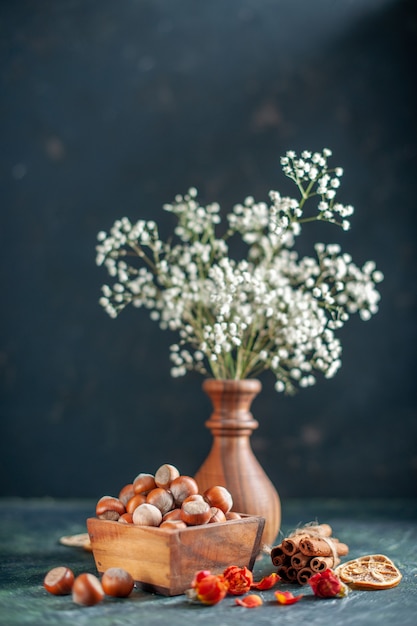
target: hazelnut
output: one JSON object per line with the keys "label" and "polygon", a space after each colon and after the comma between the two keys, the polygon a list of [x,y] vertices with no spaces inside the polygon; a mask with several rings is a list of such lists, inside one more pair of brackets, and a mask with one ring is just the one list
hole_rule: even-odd
{"label": "hazelnut", "polygon": [[121,523],[128,524],[132,524],[133,522],[132,514],[127,512],[125,513],[119,517],[118,522]]}
{"label": "hazelnut", "polygon": [[237,512],[233,511],[230,511],[225,514],[226,518],[226,520],[230,520],[241,519],[241,515]]}
{"label": "hazelnut", "polygon": [[155,506],[161,511],[162,515],[173,509],[174,505],[174,498],[170,491],[160,487],[157,487],[148,493],[146,497],[146,502]]}
{"label": "hazelnut", "polygon": [[73,601],[77,604],[85,606],[92,606],[100,602],[104,597],[104,592],[101,584],[97,577],[89,573],[83,573],[76,577],[72,589],[72,595]]}
{"label": "hazelnut", "polygon": [[121,490],[118,497],[123,503],[126,507],[127,502],[135,495],[132,482],[124,486]]}
{"label": "hazelnut", "polygon": [[148,473],[141,473],[136,476],[133,482],[133,486],[135,493],[141,493],[145,495],[150,491],[156,487],[155,479],[153,475]]}
{"label": "hazelnut", "polygon": [[134,525],[159,526],[162,520],[162,516],[161,512],[157,507],[152,504],[147,503],[143,503],[138,506],[134,511],[132,516]]}
{"label": "hazelnut", "polygon": [[184,521],[180,520],[166,520],[161,523],[159,527],[161,528],[175,530],[187,528],[187,524]]}
{"label": "hazelnut", "polygon": [[181,519],[188,525],[199,525],[208,523],[212,515],[210,505],[202,498],[198,499],[189,499],[183,502],[181,509]]}
{"label": "hazelnut", "polygon": [[181,520],[181,512],[180,508],[176,508],[169,511],[163,515],[162,521],[177,521]]}
{"label": "hazelnut", "polygon": [[196,481],[192,477],[184,475],[180,475],[171,482],[169,488],[173,496],[174,500],[176,506],[180,507],[185,499],[190,496],[198,494],[199,489]]}
{"label": "hazelnut", "polygon": [[222,510],[225,514],[230,511],[233,505],[233,501],[232,497],[230,493],[225,487],[221,486],[213,486],[206,490],[203,494],[204,497],[211,506],[216,507]]}
{"label": "hazelnut", "polygon": [[219,523],[224,522],[226,521],[226,517],[222,510],[216,507],[211,507],[211,513],[212,515],[209,521],[209,523]]}
{"label": "hazelnut", "polygon": [[103,590],[107,595],[115,597],[127,597],[132,592],[134,585],[134,580],[130,573],[121,568],[115,567],[106,570],[102,576],[101,583]]}
{"label": "hazelnut", "polygon": [[125,506],[118,498],[111,496],[103,496],[98,502],[96,506],[96,514],[99,519],[103,519],[117,521],[122,514],[126,512]]}
{"label": "hazelnut", "polygon": [[69,595],[72,590],[74,579],[74,573],[68,567],[60,566],[50,570],[46,575],[43,582],[44,588],[50,593],[54,595]]}
{"label": "hazelnut", "polygon": [[136,494],[127,502],[126,507],[126,512],[132,514],[133,514],[134,510],[141,504],[145,503],[146,501],[146,496],[143,494],[138,494],[140,493]]}
{"label": "hazelnut", "polygon": [[184,499],[183,504],[186,502],[195,501],[199,501],[204,500],[203,496],[200,494],[192,494]]}
{"label": "hazelnut", "polygon": [[164,464],[158,468],[155,474],[155,482],[158,487],[169,488],[171,482],[180,475],[179,471],[175,466],[168,464]]}

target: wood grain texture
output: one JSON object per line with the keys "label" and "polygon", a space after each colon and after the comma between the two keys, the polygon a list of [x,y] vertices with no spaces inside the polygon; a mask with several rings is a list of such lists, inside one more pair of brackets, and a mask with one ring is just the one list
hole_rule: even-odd
{"label": "wood grain texture", "polygon": [[212,448],[207,458],[195,476],[201,492],[214,485],[223,485],[231,492],[233,499],[233,510],[252,515],[261,515],[266,521],[262,542],[272,546],[279,532],[281,521],[281,504],[277,491],[253,453],[250,442],[250,436],[258,424],[250,411],[252,401],[261,389],[261,382],[255,379],[239,380],[219,380],[209,379],[203,382],[203,389],[211,399],[214,411],[206,424],[213,436]]}
{"label": "wood grain texture", "polygon": [[151,527],[127,525],[112,521],[93,518],[87,519],[87,526],[97,570],[102,573],[110,567],[122,567],[147,589],[169,596],[182,594],[190,585],[197,570],[209,569],[214,573],[220,573],[228,566],[233,564],[252,569],[260,549],[265,520],[261,517],[243,516],[242,519],[176,530]]}

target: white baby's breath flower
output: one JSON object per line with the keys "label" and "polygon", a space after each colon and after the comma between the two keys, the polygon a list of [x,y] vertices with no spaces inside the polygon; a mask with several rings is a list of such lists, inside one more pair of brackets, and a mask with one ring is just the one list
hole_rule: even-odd
{"label": "white baby's breath flower", "polygon": [[[170,346],[171,375],[182,376],[191,370],[218,378],[245,378],[258,375],[263,369],[271,369],[276,378],[275,389],[279,392],[293,393],[297,387],[305,388],[317,383],[317,372],[328,378],[332,378],[341,367],[341,344],[334,334],[356,313],[365,321],[378,311],[380,295],[374,286],[383,280],[383,275],[370,260],[360,268],[354,264],[350,255],[342,252],[340,245],[318,243],[314,246],[316,255],[299,258],[294,246],[303,224],[314,220],[327,221],[346,230],[351,226],[348,219],[354,212],[353,207],[335,201],[343,168],[328,169],[329,148],[320,153],[304,150],[299,158],[293,150],[280,159],[284,174],[294,181],[300,192],[300,200],[284,197],[277,191],[270,191],[269,202],[258,202],[250,195],[226,216],[228,231],[219,238],[215,229],[221,222],[221,207],[215,202],[205,206],[199,202],[197,191],[194,187],[162,207],[177,218],[176,239],[160,240],[156,221],[139,220],[134,224],[126,217],[116,220],[109,232],[100,231],[97,236],[96,263],[104,266],[114,281],[114,285],[103,285],[99,303],[111,318],[115,318],[127,305],[150,310],[150,317],[162,327],[178,334],[178,342]],[[246,258],[237,261],[229,252],[229,240],[238,235],[247,250]],[[319,196],[315,211],[308,212],[307,201]]]}

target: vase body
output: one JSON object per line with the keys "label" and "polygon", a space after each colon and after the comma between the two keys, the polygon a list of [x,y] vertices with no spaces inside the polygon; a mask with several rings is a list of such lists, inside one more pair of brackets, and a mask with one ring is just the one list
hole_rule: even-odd
{"label": "vase body", "polygon": [[237,380],[224,380],[206,379],[203,384],[203,389],[212,402],[213,412],[205,425],[209,428],[213,436],[213,442],[209,455],[196,474],[195,478],[201,491],[215,485],[222,485],[229,490],[233,498],[233,510],[241,513],[263,516],[266,521],[262,540],[264,544],[273,545],[280,528],[281,518],[281,507],[278,493],[253,453],[250,442],[252,431],[259,426],[250,411],[252,401],[261,389],[261,382],[255,379]]}

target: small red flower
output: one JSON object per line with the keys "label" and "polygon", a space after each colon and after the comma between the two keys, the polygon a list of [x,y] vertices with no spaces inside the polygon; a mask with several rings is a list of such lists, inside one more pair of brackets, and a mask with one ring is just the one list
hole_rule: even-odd
{"label": "small red flower", "polygon": [[316,573],[308,581],[312,589],[315,596],[321,598],[344,597],[347,592],[347,588],[334,573],[331,569],[328,569],[323,572]]}
{"label": "small red flower", "polygon": [[250,588],[254,588],[260,590],[266,590],[270,589],[280,580],[280,576],[276,573],[272,573],[268,576],[264,577],[258,582],[253,582]]}
{"label": "small red flower", "polygon": [[209,575],[211,575],[211,571],[209,570],[203,570],[196,572],[194,579],[191,584],[192,588],[195,588],[200,581],[204,578]]}
{"label": "small red flower", "polygon": [[246,567],[240,568],[237,566],[230,566],[224,570],[223,575],[225,580],[228,585],[228,592],[232,595],[242,595],[250,590],[251,586],[253,583],[253,576],[251,571]]}
{"label": "small red flower", "polygon": [[222,575],[214,575],[208,570],[201,570],[203,571],[197,572],[192,583],[192,588],[189,594],[187,594],[191,599],[200,601],[202,603],[208,605],[213,605],[223,600],[227,593],[228,587],[227,583]]}
{"label": "small red flower", "polygon": [[291,592],[287,591],[282,592],[280,591],[276,591],[274,595],[275,595],[277,602],[282,605],[290,605],[294,604],[300,600],[302,599],[303,595],[294,596]]}
{"label": "small red flower", "polygon": [[246,608],[257,608],[257,607],[262,605],[263,604],[263,600],[262,599],[259,595],[255,594],[250,594],[241,599],[239,598],[235,598],[235,603]]}

